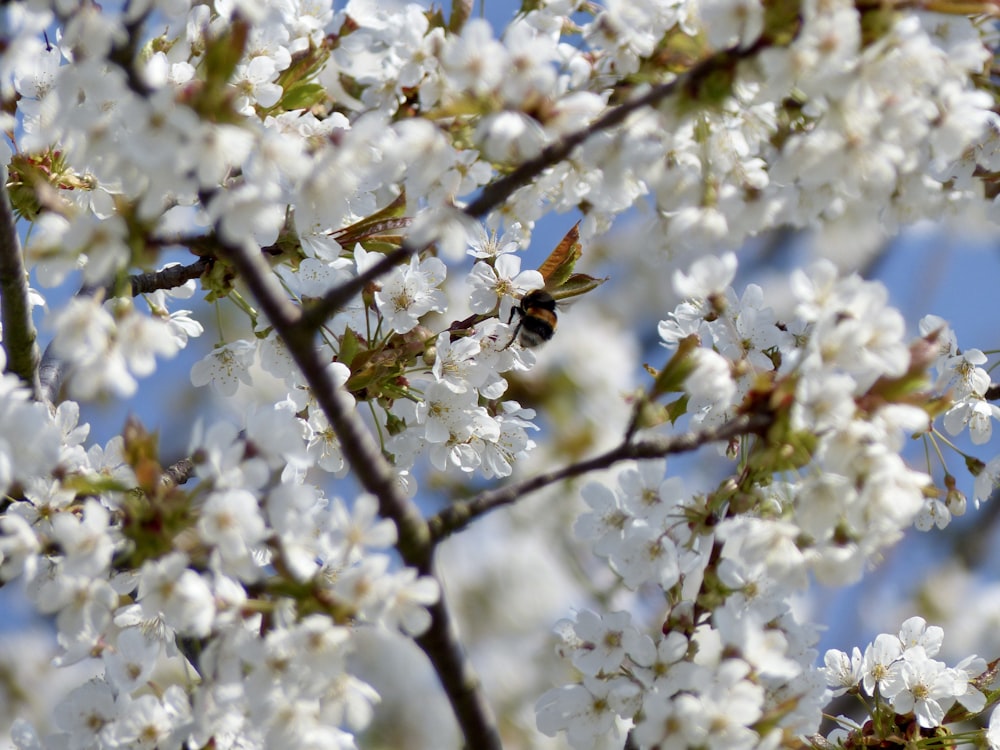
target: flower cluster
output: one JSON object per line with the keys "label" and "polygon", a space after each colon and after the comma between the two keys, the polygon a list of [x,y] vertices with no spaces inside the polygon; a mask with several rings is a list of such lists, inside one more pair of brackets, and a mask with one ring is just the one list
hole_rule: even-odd
{"label": "flower cluster", "polygon": [[[765,539],[766,529],[727,525],[712,533],[714,512],[709,495],[689,495],[678,478],[662,479],[665,463],[655,460],[620,473],[616,488],[590,483],[582,494],[592,509],[577,522],[577,533],[593,541],[595,553],[605,557],[628,588],[658,587],[670,603],[652,637],[641,632],[625,611],[602,615],[585,611],[559,629],[562,641],[558,651],[584,675],[583,682],[548,692],[537,704],[539,728],[551,735],[564,729],[573,747],[592,747],[596,737],[610,728],[617,717],[634,723],[633,736],[643,746],[656,746],[669,739],[679,747],[754,747],[779,740],[783,733],[805,732],[817,722],[826,697],[812,665],[815,630],[797,621],[788,606],[787,595],[804,582],[794,569],[802,557],[791,539],[781,540],[778,529]],[[765,715],[773,718],[767,731],[757,731]]]}
{"label": "flower cluster", "polygon": [[[420,454],[427,454],[433,467],[442,471],[454,466],[465,472],[479,471],[488,478],[510,476],[516,461],[535,445],[527,431],[536,429],[532,421],[535,412],[510,399],[500,400],[509,385],[500,373],[515,369],[527,369],[533,362],[532,353],[511,346],[512,332],[509,326],[493,318],[474,328],[472,335],[460,337],[449,334],[438,334],[433,351],[424,353],[423,359],[432,365],[429,372],[412,380],[410,385],[422,395],[420,402],[403,400],[394,405],[392,414],[406,426],[388,444],[402,469],[412,466]],[[506,282],[497,276],[487,305],[477,304],[477,290],[472,291],[473,308],[483,312],[494,312],[500,300],[509,308],[514,282]],[[519,258],[501,255],[497,260],[496,274],[508,269],[517,274]],[[473,275],[473,284],[481,288],[481,276]],[[478,266],[494,269],[481,261]],[[514,263],[503,263],[507,258]]]}
{"label": "flower cluster", "polygon": [[[907,435],[928,433],[934,404],[925,373],[932,361],[927,338],[908,346],[902,316],[888,305],[885,287],[853,276],[840,278],[831,264],[821,263],[807,272],[795,270],[790,281],[795,301],[794,318],[779,323],[771,309],[762,306],[760,289],[751,285],[739,300],[727,285],[736,263],[729,255],[721,261],[707,259],[696,262],[689,274],[676,277],[677,292],[699,295],[692,301],[683,302],[660,326],[661,335],[670,347],[687,337],[703,345],[690,353],[690,373],[682,384],[692,422],[720,424],[748,408],[770,391],[787,399],[788,409],[780,405],[770,439],[786,441],[790,460],[782,459],[784,473],[793,468],[799,476],[791,481],[787,474],[753,489],[767,519],[789,523],[803,555],[798,562],[829,583],[847,583],[860,577],[865,562],[896,541],[907,526],[939,509],[929,475],[911,469],[900,456]],[[803,443],[804,432],[813,436]]]}
{"label": "flower cluster", "polygon": [[992,419],[1000,419],[1000,408],[986,400],[985,395],[991,383],[989,373],[982,367],[987,361],[987,356],[977,348],[959,351],[956,337],[944,320],[930,314],[921,321],[921,332],[925,334],[936,334],[941,351],[934,365],[938,375],[937,388],[949,392],[952,402],[943,419],[944,428],[952,435],[957,435],[967,428],[973,443],[979,445],[988,442],[992,434]]}
{"label": "flower cluster", "polygon": [[[866,696],[871,702],[871,719],[862,726],[842,718],[841,725],[830,734],[829,741],[848,745],[865,742],[874,737],[884,739],[899,738],[900,742],[938,735],[934,730],[946,723],[955,722],[979,714],[988,702],[981,689],[990,681],[985,660],[971,655],[953,668],[935,659],[942,644],[944,632],[940,627],[927,625],[922,617],[912,617],[903,623],[898,635],[882,633],[866,646],[863,654],[856,646],[850,654],[834,649],[826,651],[823,670],[827,683],[835,694],[851,693]],[[989,747],[998,748],[994,728],[986,735]]]}
{"label": "flower cluster", "polygon": [[[794,317],[781,323],[753,285],[739,298],[728,285],[735,271],[734,257],[702,259],[674,279],[677,293],[690,296],[659,326],[662,337],[678,352],[657,381],[665,391],[672,375],[692,424],[720,426],[746,412],[769,410],[767,441],[748,440],[730,448],[746,468],[711,492],[691,493],[679,477],[666,477],[666,462],[650,461],[619,473],[615,486],[591,482],[581,492],[589,510],[577,520],[576,530],[630,590],[659,589],[667,606],[649,638],[623,613],[583,613],[562,628],[560,652],[583,676],[583,682],[548,692],[538,704],[538,727],[550,734],[564,729],[574,747],[588,747],[618,719],[632,725],[632,735],[642,746],[656,746],[668,739],[679,747],[765,747],[797,732],[816,732],[826,695],[813,662],[814,630],[795,619],[787,602],[813,575],[834,585],[859,579],[866,563],[940,505],[929,475],[910,468],[901,456],[905,434],[928,434],[937,401],[927,370],[934,364],[958,374],[967,360],[949,353],[947,342],[953,339],[941,321],[924,321],[925,337],[907,346],[900,314],[886,304],[885,288],[852,275],[841,279],[829,263],[793,275]],[[973,715],[984,708],[984,698],[967,683],[986,666],[964,662],[954,671],[929,660],[940,644],[940,633],[914,620],[903,627],[902,641],[916,649],[906,658],[897,638],[880,675],[879,692],[901,714],[915,712],[922,728],[936,727],[956,699]],[[882,654],[888,635],[869,654]]]}
{"label": "flower cluster", "polygon": [[[137,425],[105,447],[83,452],[79,445],[89,429],[62,407],[57,420],[31,430],[43,439],[51,430],[64,483],[24,480],[23,499],[10,505],[0,527],[0,572],[5,583],[23,574],[33,605],[55,617],[62,667],[97,657],[103,664],[101,675],[71,691],[57,709],[56,741],[109,747],[139,742],[171,748],[254,737],[267,744],[316,742],[325,747],[353,747],[352,733],[366,727],[378,695],[347,668],[355,628],[361,624],[421,634],[431,621],[425,607],[438,599],[438,583],[407,568],[394,569],[386,549],[397,541],[394,523],[378,519],[375,498],[362,494],[350,509],[339,499],[330,500],[297,479],[311,462],[306,440],[295,414],[281,408],[249,415],[245,437],[223,422],[197,433],[191,448],[199,481],[198,500],[160,483],[160,470],[135,458],[151,446]],[[115,487],[81,503],[67,486]],[[179,641],[210,643],[203,653],[180,649]],[[185,687],[193,669],[202,676],[196,694]],[[146,485],[147,496],[126,489]],[[155,696],[147,691],[152,680],[160,687]]]}

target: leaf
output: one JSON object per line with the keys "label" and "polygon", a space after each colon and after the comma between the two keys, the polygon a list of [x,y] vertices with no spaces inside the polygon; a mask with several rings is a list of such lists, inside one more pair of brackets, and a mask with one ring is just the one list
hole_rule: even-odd
{"label": "leaf", "polygon": [[279,109],[288,110],[307,109],[322,100],[326,95],[325,89],[322,85],[315,83],[298,83],[289,88],[283,96],[279,105]]}
{"label": "leaf", "polygon": [[98,496],[113,492],[129,492],[135,488],[114,478],[102,475],[92,474],[87,476],[76,474],[68,476],[60,482],[64,489],[72,490],[79,495],[91,495]]}
{"label": "leaf", "polygon": [[377,234],[360,240],[362,246],[366,251],[387,254],[401,247],[406,237],[401,234]]}
{"label": "leaf", "polygon": [[471,15],[473,5],[472,0],[452,0],[451,10],[448,29],[452,33],[456,35],[460,33],[465,23]]}
{"label": "leaf", "polygon": [[608,278],[598,278],[590,276],[586,274],[573,274],[562,285],[550,291],[552,295],[557,301],[573,298],[589,292],[606,282]]}
{"label": "leaf", "polygon": [[351,244],[360,240],[395,229],[407,226],[411,223],[411,218],[403,216],[406,205],[405,191],[389,204],[371,215],[353,224],[333,232],[334,238],[342,245]]}
{"label": "leaf", "polygon": [[538,269],[544,280],[546,291],[559,290],[568,280],[575,264],[582,254],[582,250],[579,239],[578,221],[569,231],[562,240]]}
{"label": "leaf", "polygon": [[685,395],[664,406],[669,421],[673,424],[682,416],[686,414],[689,400],[689,396]]}
{"label": "leaf", "polygon": [[338,355],[338,360],[350,368],[355,358],[362,348],[357,335],[350,327],[347,327],[342,338]]}
{"label": "leaf", "polygon": [[694,369],[695,364],[692,358],[692,353],[699,345],[698,337],[692,334],[679,341],[676,350],[663,368],[657,374],[650,395],[654,399],[663,394],[682,391],[684,382]]}
{"label": "leaf", "polygon": [[132,468],[136,476],[139,487],[148,494],[152,494],[161,481],[162,469],[158,461],[158,436],[156,432],[149,433],[136,417],[128,416],[123,433],[123,456],[125,460]]}
{"label": "leaf", "polygon": [[250,29],[248,22],[235,19],[218,37],[209,42],[203,57],[202,65],[207,86],[216,90],[228,82],[233,74],[237,65],[243,57]]}

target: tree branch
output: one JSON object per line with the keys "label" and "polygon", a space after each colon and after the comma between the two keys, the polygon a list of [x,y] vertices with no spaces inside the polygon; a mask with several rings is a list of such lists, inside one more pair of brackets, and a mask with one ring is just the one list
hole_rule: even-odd
{"label": "tree branch", "polygon": [[55,356],[50,343],[46,348],[42,357],[39,369],[40,397],[48,404],[53,404],[57,402],[62,385],[68,372],[69,366],[66,361]]}
{"label": "tree branch", "polygon": [[39,364],[39,349],[37,343],[37,333],[32,319],[27,272],[25,268],[12,206],[5,185],[0,184],[0,314],[3,323],[2,340],[7,359],[6,366],[7,370],[17,375],[32,391],[34,398],[41,399],[42,393],[38,370]]}
{"label": "tree branch", "polygon": [[504,202],[518,189],[527,184],[546,169],[568,158],[574,149],[596,134],[621,124],[632,114],[644,108],[657,106],[665,99],[681,90],[697,90],[699,83],[705,78],[718,70],[731,67],[739,60],[757,52],[758,48],[754,45],[745,50],[734,49],[717,53],[705,59],[683,74],[679,75],[671,81],[654,86],[649,91],[610,110],[587,126],[546,147],[535,157],[523,163],[512,172],[484,187],[478,198],[467,205],[463,211],[469,216],[476,218],[481,217]]}
{"label": "tree branch", "polygon": [[126,33],[125,37],[115,42],[109,51],[108,60],[116,64],[126,76],[127,84],[131,90],[141,98],[148,98],[153,92],[153,88],[141,78],[136,66],[137,53],[143,36],[142,32],[146,21],[150,14],[146,12],[124,25]]}
{"label": "tree branch", "polygon": [[415,247],[404,241],[400,247],[387,254],[373,266],[350,280],[328,291],[325,295],[306,307],[302,313],[300,325],[308,331],[315,331],[325,323],[327,319],[338,311],[369,284],[392,269],[396,265],[413,254],[423,250],[425,246]]}
{"label": "tree branch", "polygon": [[[398,530],[397,548],[406,564],[415,567],[422,575],[435,576],[433,560],[434,550],[427,525],[416,505],[406,497],[396,479],[396,472],[384,457],[344,391],[334,383],[314,344],[314,329],[300,324],[300,311],[286,296],[259,252],[250,247],[224,246],[224,255],[234,266],[283,341],[337,435],[343,452],[363,487],[378,499],[380,516],[394,520]],[[469,748],[501,750],[502,746],[494,717],[482,691],[480,683],[465,653],[448,609],[442,587],[441,599],[430,608],[431,624],[427,632],[415,640],[430,660],[445,690]]]}
{"label": "tree branch", "polygon": [[210,268],[213,258],[203,257],[193,263],[186,266],[177,265],[168,267],[158,271],[133,275],[129,278],[131,286],[131,292],[133,296],[151,293],[158,290],[177,288],[189,281],[200,277]]}
{"label": "tree branch", "polygon": [[177,461],[164,469],[161,478],[161,483],[167,487],[174,487],[185,484],[193,476],[195,468],[194,461],[188,456]]}
{"label": "tree branch", "polygon": [[608,467],[620,461],[650,459],[692,451],[709,443],[728,440],[746,434],[763,432],[773,420],[769,415],[741,415],[717,427],[701,431],[665,437],[653,437],[631,442],[627,441],[612,449],[591,459],[570,465],[558,470],[544,473],[523,481],[481,493],[471,500],[456,503],[428,519],[432,540],[436,544],[483,515],[518,500],[525,495],[557,482]]}

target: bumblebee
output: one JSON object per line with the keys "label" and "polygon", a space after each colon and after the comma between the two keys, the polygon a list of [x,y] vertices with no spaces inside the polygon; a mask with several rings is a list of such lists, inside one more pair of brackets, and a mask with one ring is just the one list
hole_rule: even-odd
{"label": "bumblebee", "polygon": [[533,348],[551,339],[557,327],[556,300],[551,294],[543,289],[527,292],[520,300],[520,304],[512,309],[508,322],[508,326],[516,313],[520,317],[510,342],[504,348],[509,347],[516,339],[523,348]]}
{"label": "bumblebee", "polygon": [[503,349],[509,348],[516,340],[524,348],[533,348],[551,339],[557,328],[556,301],[578,296],[594,289],[606,280],[571,272],[575,263],[583,253],[579,241],[578,222],[570,230],[538,269],[544,283],[543,288],[527,292],[512,310],[507,322],[509,326],[515,314],[520,317],[510,341]]}

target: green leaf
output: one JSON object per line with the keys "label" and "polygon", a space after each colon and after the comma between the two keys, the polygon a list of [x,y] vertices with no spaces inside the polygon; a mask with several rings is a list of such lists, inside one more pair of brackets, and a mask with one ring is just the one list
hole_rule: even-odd
{"label": "green leaf", "polygon": [[391,245],[390,249],[397,248],[402,241],[402,235],[393,233],[394,231],[408,227],[412,222],[412,218],[404,216],[406,205],[406,193],[402,193],[389,204],[371,215],[353,224],[335,231],[332,236],[342,245],[346,246],[371,238],[383,239]]}
{"label": "green leaf", "polygon": [[689,400],[689,396],[685,395],[666,405],[665,410],[666,408],[667,415],[671,423],[675,423],[677,419],[686,414]]}
{"label": "green leaf", "polygon": [[327,96],[324,87],[316,83],[302,82],[292,86],[286,91],[279,104],[278,109],[289,110],[307,109],[323,100]]}
{"label": "green leaf", "polygon": [[209,42],[203,59],[204,77],[207,85],[217,88],[229,81],[237,65],[242,59],[250,29],[249,25],[246,21],[234,20],[219,37]]}
{"label": "green leaf", "polygon": [[697,336],[693,334],[679,341],[677,349],[665,366],[658,374],[650,394],[654,399],[660,395],[668,393],[681,391],[684,382],[694,369],[695,364],[691,357],[691,353],[699,346],[699,341]]}
{"label": "green leaf", "polygon": [[563,300],[573,298],[587,293],[595,289],[607,281],[609,277],[601,278],[592,277],[586,274],[573,274],[559,287],[551,291],[553,298],[557,300]]}
{"label": "green leaf", "polygon": [[349,367],[350,367],[355,358],[362,348],[357,335],[352,328],[347,327],[341,341],[340,349],[338,355],[338,360]]}
{"label": "green leaf", "polygon": [[79,495],[89,495],[98,496],[109,493],[118,492],[128,492],[134,488],[110,477],[98,474],[76,474],[64,478],[61,482],[61,486],[65,489],[73,490]]}

